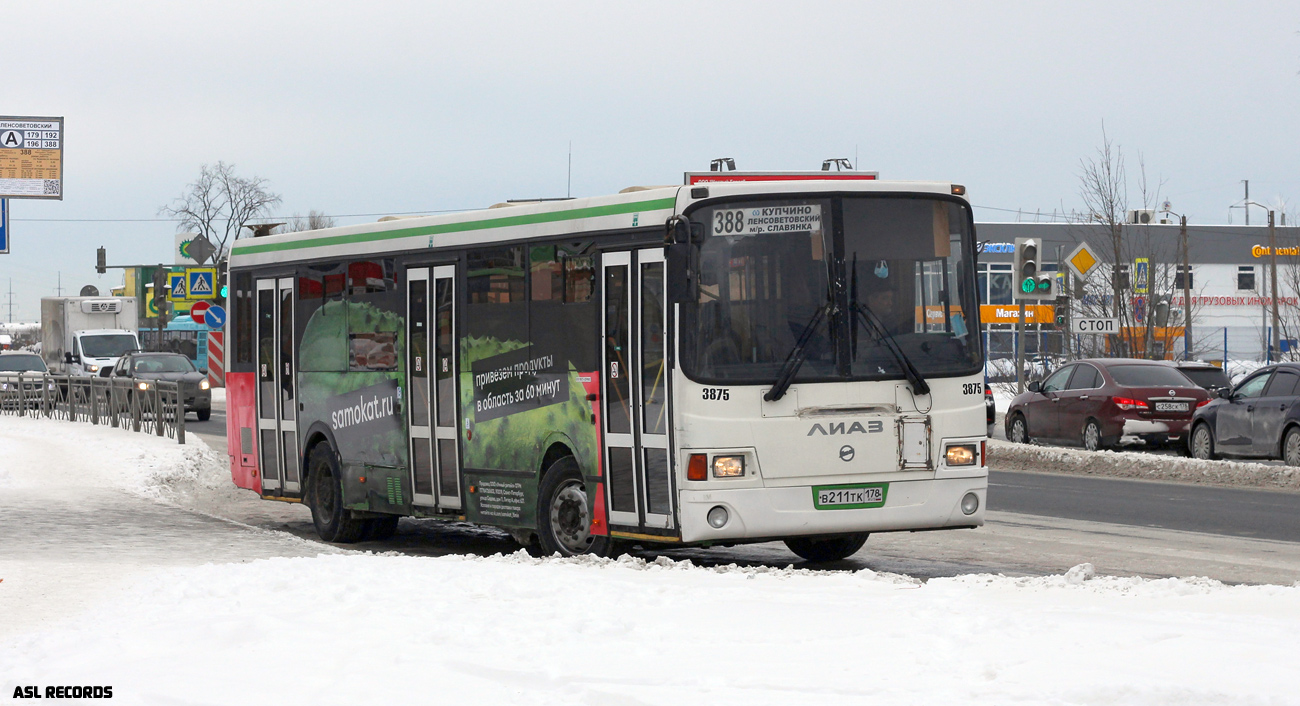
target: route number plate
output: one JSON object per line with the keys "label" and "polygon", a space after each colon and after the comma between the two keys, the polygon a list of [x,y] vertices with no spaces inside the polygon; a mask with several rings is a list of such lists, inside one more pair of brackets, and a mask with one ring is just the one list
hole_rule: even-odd
{"label": "route number plate", "polygon": [[813,488],[814,505],[817,510],[843,509],[857,509],[881,507],[884,503],[888,484],[868,484],[870,485],[838,486],[818,486]]}
{"label": "route number plate", "polygon": [[1187,412],[1190,408],[1188,402],[1156,402],[1154,406],[1156,411],[1161,412]]}

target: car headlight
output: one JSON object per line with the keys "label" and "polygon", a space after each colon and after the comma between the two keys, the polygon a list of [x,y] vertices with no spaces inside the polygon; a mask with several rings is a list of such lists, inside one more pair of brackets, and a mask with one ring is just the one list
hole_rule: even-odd
{"label": "car headlight", "polygon": [[136,385],[138,389],[143,391],[149,389],[150,385],[149,383],[144,381],[139,381]]}
{"label": "car headlight", "polygon": [[199,382],[199,390],[207,390],[211,387],[209,381],[205,378]]}
{"label": "car headlight", "polygon": [[7,383],[0,383],[0,390],[8,390],[9,388],[9,384]]}
{"label": "car headlight", "polygon": [[732,477],[740,477],[744,475],[744,456],[715,456],[713,459],[713,477],[717,478]]}
{"label": "car headlight", "polygon": [[961,444],[957,445],[951,445],[946,448],[946,464],[949,466],[965,466],[974,465],[976,460],[976,452],[974,444]]}
{"label": "car headlight", "polygon": [[100,366],[96,365],[89,365],[88,367],[88,371],[93,373],[94,372],[98,372],[100,368]]}

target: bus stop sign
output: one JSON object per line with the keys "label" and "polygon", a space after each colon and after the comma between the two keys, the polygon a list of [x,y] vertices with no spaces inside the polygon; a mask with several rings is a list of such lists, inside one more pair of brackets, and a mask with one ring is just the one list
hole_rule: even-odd
{"label": "bus stop sign", "polygon": [[206,323],[205,318],[206,313],[210,306],[209,302],[203,301],[198,301],[193,304],[190,309],[190,316],[195,323],[202,324]]}

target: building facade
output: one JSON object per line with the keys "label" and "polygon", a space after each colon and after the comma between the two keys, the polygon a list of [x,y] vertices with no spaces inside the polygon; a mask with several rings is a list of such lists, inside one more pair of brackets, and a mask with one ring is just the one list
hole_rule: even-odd
{"label": "building facade", "polygon": [[[1012,271],[1016,238],[1038,239],[1042,270],[1058,272],[1058,301],[1026,306],[1026,354],[1132,354],[1207,360],[1266,360],[1268,336],[1273,335],[1270,310],[1274,295],[1271,266],[1275,258],[1280,326],[1276,334],[1285,359],[1300,357],[1295,345],[1300,330],[1300,228],[1276,227],[1277,256],[1272,256],[1268,226],[1187,226],[1185,246],[1190,272],[1184,270],[1184,241],[1178,225],[1126,225],[1119,227],[1117,243],[1107,225],[1052,223],[979,223],[976,236],[983,246],[978,265],[982,323],[989,359],[1014,358],[1018,307],[1011,294],[1017,282]],[[1123,341],[1097,334],[1068,334],[1067,323],[1075,317],[1106,318],[1118,316],[1130,336]],[[1102,261],[1085,282],[1076,279],[1063,262],[1080,243],[1087,243]],[[1185,340],[1182,333],[1186,314],[1191,320],[1191,335]],[[1184,277],[1189,277],[1190,313],[1184,297]],[[1115,307],[1115,291],[1120,292],[1120,306]]]}

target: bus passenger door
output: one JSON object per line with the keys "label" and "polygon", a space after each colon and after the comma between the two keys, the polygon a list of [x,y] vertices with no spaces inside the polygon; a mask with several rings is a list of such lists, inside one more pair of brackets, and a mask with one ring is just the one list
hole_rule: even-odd
{"label": "bus passenger door", "polygon": [[407,363],[408,381],[407,392],[409,412],[410,467],[412,475],[413,501],[415,505],[432,507],[436,505],[433,487],[434,482],[431,419],[433,408],[429,371],[430,362],[429,303],[429,268],[407,268],[407,323],[408,359]]}
{"label": "bus passenger door", "polygon": [[603,340],[602,396],[605,475],[610,524],[643,528],[672,529],[672,488],[668,451],[667,376],[665,368],[664,267],[662,247],[632,252],[605,253],[602,258]]}
{"label": "bus passenger door", "polygon": [[258,279],[257,286],[258,389],[257,398],[261,486],[263,496],[272,491],[300,493],[300,469],[296,422],[297,418],[296,373],[294,333],[294,278],[275,279]]}
{"label": "bus passenger door", "polygon": [[435,415],[433,416],[434,446],[438,475],[438,506],[444,509],[461,509],[460,475],[458,451],[458,401],[456,392],[458,363],[456,333],[458,312],[456,304],[456,268],[453,264],[433,268],[433,284],[431,306],[433,345]]}
{"label": "bus passenger door", "polygon": [[411,468],[415,505],[447,509],[461,509],[459,473],[456,394],[455,297],[455,265],[407,269],[408,292],[407,313],[409,422],[411,450]]}

